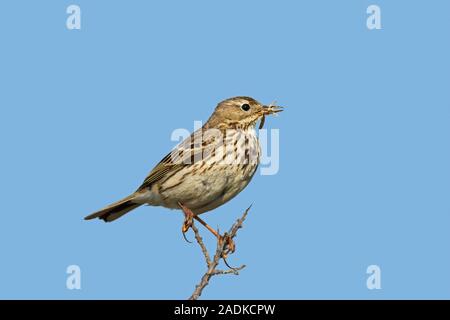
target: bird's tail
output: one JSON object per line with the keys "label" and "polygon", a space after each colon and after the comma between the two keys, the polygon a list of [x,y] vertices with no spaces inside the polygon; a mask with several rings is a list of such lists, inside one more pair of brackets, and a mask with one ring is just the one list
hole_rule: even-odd
{"label": "bird's tail", "polygon": [[110,222],[115,220],[119,218],[130,211],[140,206],[141,204],[133,202],[135,194],[129,196],[110,205],[104,208],[85,217],[84,219],[87,220],[98,218],[103,220],[106,222]]}

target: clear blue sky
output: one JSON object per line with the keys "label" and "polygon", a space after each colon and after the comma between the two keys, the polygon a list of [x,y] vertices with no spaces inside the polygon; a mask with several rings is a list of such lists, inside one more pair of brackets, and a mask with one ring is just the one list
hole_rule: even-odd
{"label": "clear blue sky", "polygon": [[[246,223],[236,240],[238,252],[228,259],[232,265],[248,264],[240,276],[215,277],[201,298],[388,298],[450,298],[450,93],[449,1],[186,1],[79,1],[3,1],[0,7],[0,136],[1,146],[0,298],[158,298],[181,299],[190,296],[205,267],[198,246],[184,242],[180,232],[182,213],[156,207],[142,207],[117,222],[83,221],[84,216],[133,191],[153,166],[175,145],[169,138],[175,128],[193,129],[193,120],[206,120],[219,100],[236,95],[250,95],[263,102],[277,101],[288,108],[279,118],[266,120],[266,128],[280,128],[280,170],[275,176],[256,175],[247,189],[231,202],[203,216],[210,224],[226,230],[249,204],[254,203]],[[75,3],[82,9],[82,30],[66,30],[66,6]],[[382,29],[369,31],[366,26],[366,9],[371,3],[381,6]],[[80,265],[82,290],[66,290],[66,266]],[[380,265],[382,290],[366,289],[366,268],[373,264]],[[204,232],[208,245],[214,246],[213,238]]]}

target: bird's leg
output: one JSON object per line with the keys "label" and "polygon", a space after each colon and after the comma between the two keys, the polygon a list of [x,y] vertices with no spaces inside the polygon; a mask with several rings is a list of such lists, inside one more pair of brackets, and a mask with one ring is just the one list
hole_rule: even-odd
{"label": "bird's leg", "polygon": [[196,216],[192,217],[199,222],[210,231],[213,235],[219,239],[221,237],[219,233],[206,223],[206,222],[196,215]]}
{"label": "bird's leg", "polygon": [[178,203],[183,212],[185,217],[182,227],[182,233],[184,238],[187,242],[192,243],[186,237],[186,233],[191,227],[193,223],[193,219],[195,216],[193,212],[188,208],[179,202]]}
{"label": "bird's leg", "polygon": [[195,221],[196,220],[206,227],[210,232],[214,234],[219,241],[224,241],[226,242],[226,246],[224,250],[223,257],[225,259],[229,253],[233,253],[235,250],[235,244],[231,237],[226,233],[223,236],[219,234],[219,233],[206,223],[206,222],[196,215],[194,217]]}

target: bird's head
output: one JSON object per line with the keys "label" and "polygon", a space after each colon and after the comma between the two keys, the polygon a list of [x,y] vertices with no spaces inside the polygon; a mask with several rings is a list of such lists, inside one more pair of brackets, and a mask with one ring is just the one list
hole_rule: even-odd
{"label": "bird's head", "polygon": [[227,99],[219,103],[207,123],[209,127],[221,129],[246,129],[250,127],[254,127],[259,119],[261,119],[260,129],[264,123],[265,116],[281,112],[283,108],[278,106],[270,105],[264,105],[250,97],[239,96]]}

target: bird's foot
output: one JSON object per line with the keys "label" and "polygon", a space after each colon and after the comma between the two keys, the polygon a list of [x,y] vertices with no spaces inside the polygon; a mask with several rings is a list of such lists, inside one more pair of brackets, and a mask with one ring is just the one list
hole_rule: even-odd
{"label": "bird's foot", "polygon": [[224,244],[222,255],[222,258],[224,262],[227,267],[233,270],[237,269],[237,268],[230,266],[227,260],[228,255],[234,253],[236,248],[235,244],[232,238],[226,233],[222,236],[222,235],[219,236],[219,240],[220,244]]}
{"label": "bird's foot", "polygon": [[234,253],[236,248],[235,244],[232,238],[226,233],[223,235],[219,235],[219,240],[221,244],[224,243],[224,248],[222,256],[224,259],[227,258],[228,255]]}
{"label": "bird's foot", "polygon": [[186,236],[186,232],[192,227],[193,223],[194,214],[190,209],[183,205],[184,204],[179,203],[179,205],[181,208],[183,212],[185,217],[182,227],[182,233],[184,238],[187,242],[192,243],[192,242],[188,240]]}

